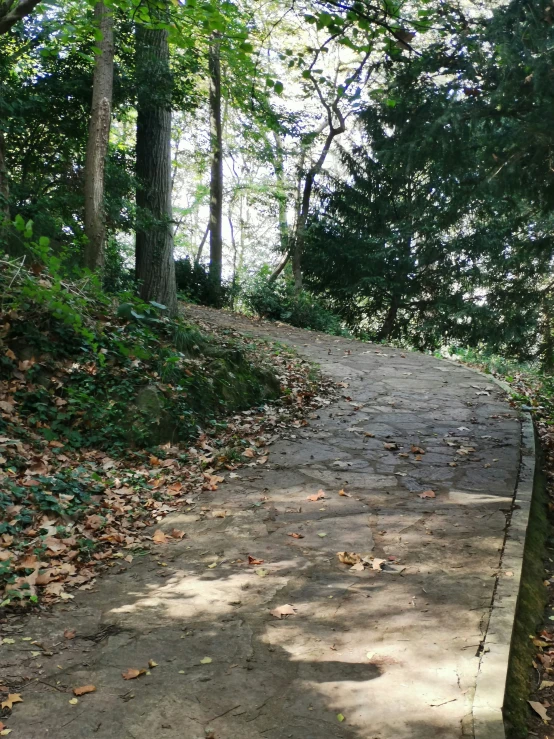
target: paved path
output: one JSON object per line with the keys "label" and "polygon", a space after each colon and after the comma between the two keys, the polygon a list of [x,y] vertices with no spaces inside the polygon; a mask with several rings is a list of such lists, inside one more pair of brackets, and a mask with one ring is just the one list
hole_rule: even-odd
{"label": "paved path", "polygon": [[[266,467],[248,468],[206,496],[206,506],[227,511],[226,517],[201,520],[194,512],[171,515],[163,528],[184,528],[188,538],[167,549],[165,569],[146,557],[120,574],[102,579],[96,593],[80,593],[70,605],[57,607],[50,615],[27,620],[25,632],[61,642],[63,629],[76,624],[81,635],[44,665],[44,682],[31,684],[25,691],[25,710],[14,711],[9,723],[14,739],[153,739],[332,739],[446,739],[472,736],[471,708],[482,643],[486,629],[520,457],[520,423],[500,389],[476,373],[434,358],[276,326],[258,325],[203,309],[189,309],[192,314],[290,342],[343,386],[341,399],[318,413],[308,425],[274,444]],[[352,571],[336,557],[341,550],[386,560],[383,570]],[[61,687],[94,683],[99,689],[72,707]],[[144,666],[151,658],[159,664],[147,676],[131,682],[121,680],[121,669]],[[297,613],[279,620],[269,610],[292,603]],[[265,562],[252,568],[233,562],[249,554]],[[323,488],[326,498],[308,501]],[[216,554],[220,564],[208,569]],[[436,497],[420,497],[431,489]]]}

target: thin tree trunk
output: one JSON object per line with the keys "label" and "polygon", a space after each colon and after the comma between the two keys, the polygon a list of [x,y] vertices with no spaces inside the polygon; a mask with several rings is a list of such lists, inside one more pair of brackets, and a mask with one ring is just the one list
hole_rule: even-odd
{"label": "thin tree trunk", "polygon": [[210,116],[211,163],[210,202],[210,263],[209,272],[215,293],[214,297],[216,304],[219,300],[222,276],[222,216],[223,182],[222,133],[221,104],[221,84],[220,43],[216,38],[212,43],[209,50],[209,63],[210,91],[209,96]]}
{"label": "thin tree trunk", "polygon": [[113,84],[113,62],[114,52],[112,11],[100,1],[95,6],[95,25],[103,37],[97,42],[101,52],[96,59],[93,80],[93,95],[85,164],[85,200],[84,225],[87,241],[84,252],[84,265],[94,271],[102,269],[104,262],[105,243],[104,196],[104,172],[110,132]]}
{"label": "thin tree trunk", "polygon": [[204,246],[210,231],[210,224],[209,221],[199,246],[194,260],[194,264],[197,265],[199,264],[202,254]]}
{"label": "thin tree trunk", "polygon": [[271,283],[275,282],[284,269],[288,262],[290,258],[290,253],[287,253],[281,261],[276,267],[268,279],[268,283],[272,284]]}
{"label": "thin tree trunk", "polygon": [[140,283],[140,296],[147,301],[155,301],[166,305],[171,316],[177,313],[177,303],[173,241],[171,191],[172,178],[171,163],[171,76],[169,64],[168,32],[164,29],[150,29],[136,25],[136,62],[138,87],[137,106],[136,172],[138,181],[136,198],[138,222],[136,236],[136,278]]}
{"label": "thin tree trunk", "polygon": [[0,131],[0,228],[2,227],[5,221],[10,221],[9,192],[9,188],[6,164],[6,156],[5,137],[2,131]]}
{"label": "thin tree trunk", "polygon": [[278,214],[278,221],[280,248],[284,254],[288,248],[289,231],[287,217],[287,204],[286,185],[284,173],[284,156],[282,140],[280,133],[274,133],[276,146],[275,171],[277,186]]}

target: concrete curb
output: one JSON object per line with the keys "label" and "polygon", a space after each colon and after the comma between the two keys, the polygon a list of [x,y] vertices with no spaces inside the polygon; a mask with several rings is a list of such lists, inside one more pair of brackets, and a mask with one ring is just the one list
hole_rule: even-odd
{"label": "concrete curb", "polygon": [[[521,579],[525,542],[530,513],[535,469],[535,441],[533,421],[530,412],[523,412],[521,423],[521,454],[518,478],[513,498],[512,510],[507,526],[494,593],[479,666],[472,710],[474,739],[506,739],[502,710],[506,686],[511,643]],[[499,386],[510,395],[513,391],[508,384],[484,373],[479,373]]]}

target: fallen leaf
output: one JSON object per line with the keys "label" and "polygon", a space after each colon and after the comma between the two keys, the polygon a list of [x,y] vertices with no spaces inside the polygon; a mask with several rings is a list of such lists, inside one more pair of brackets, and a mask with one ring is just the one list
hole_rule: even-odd
{"label": "fallen leaf", "polygon": [[128,668],[126,671],[121,673],[123,678],[127,680],[135,679],[142,675],[146,673],[145,669]]}
{"label": "fallen leaf", "polygon": [[181,530],[176,529],[172,529],[170,533],[170,537],[177,539],[181,539],[185,537],[185,532]]}
{"label": "fallen leaf", "polygon": [[358,562],[349,569],[352,571],[364,571],[364,565],[362,562]]}
{"label": "fallen leaf", "polygon": [[345,720],[345,716],[343,714],[339,713],[338,715],[337,713],[337,719],[339,722],[343,722]]}
{"label": "fallen leaf", "polygon": [[212,658],[206,656],[202,659],[200,660],[200,664],[208,664],[212,663]]}
{"label": "fallen leaf", "polygon": [[63,634],[64,638],[70,640],[75,638],[77,633],[75,629],[66,629]]}
{"label": "fallen leaf", "polygon": [[8,694],[7,699],[0,704],[1,709],[6,708],[11,709],[14,703],[24,702],[19,694]]}
{"label": "fallen leaf", "polygon": [[539,690],[544,690],[542,689],[548,688],[554,686],[554,681],[548,680],[543,680],[540,685],[539,688]]}
{"label": "fallen leaf", "polygon": [[245,456],[249,458],[253,458],[255,456],[255,452],[251,448],[247,448],[243,453],[243,456]]}
{"label": "fallen leaf", "polygon": [[339,496],[346,497],[352,497],[352,495],[346,492],[342,489],[339,492]]}
{"label": "fallen leaf", "polygon": [[161,530],[156,530],[152,538],[152,541],[157,544],[163,544],[167,543],[168,539],[168,538],[165,533]]}
{"label": "fallen leaf", "polygon": [[423,499],[428,498],[436,498],[436,493],[432,490],[426,490],[419,494],[417,496]]}
{"label": "fallen leaf", "polygon": [[78,687],[73,689],[73,694],[76,696],[80,696],[86,694],[91,693],[96,691],[96,687],[91,684],[89,684],[84,686]]}
{"label": "fallen leaf", "polygon": [[318,536],[322,538],[327,536],[327,533],[325,532],[320,532],[319,531]]}
{"label": "fallen leaf", "polygon": [[353,552],[349,552],[343,551],[345,552],[338,552],[337,555],[340,562],[346,564],[351,565],[355,565],[361,562],[361,556],[358,554]]}
{"label": "fallen leaf", "polygon": [[544,722],[550,721],[545,707],[540,702],[534,701],[527,701],[531,707],[541,718]]}
{"label": "fallen leaf", "polygon": [[217,518],[226,518],[226,511],[224,510],[214,510],[212,513],[212,517]]}
{"label": "fallen leaf", "polygon": [[71,705],[75,705],[79,702],[77,698],[73,698],[69,700],[69,702]]}
{"label": "fallen leaf", "polygon": [[385,450],[394,450],[398,449],[398,447],[396,443],[392,442],[385,442],[383,445]]}
{"label": "fallen leaf", "polygon": [[263,578],[264,577],[268,574],[268,571],[264,569],[259,569],[255,571],[258,576]]}
{"label": "fallen leaf", "polygon": [[417,454],[425,454],[425,450],[418,446],[414,445],[412,445],[411,448],[412,453]]}
{"label": "fallen leaf", "polygon": [[307,497],[307,500],[314,502],[324,498],[326,497],[326,495],[324,491],[320,489],[316,494],[311,495]]}
{"label": "fallen leaf", "polygon": [[285,605],[277,607],[274,609],[270,610],[270,614],[276,618],[281,619],[289,615],[295,615],[296,611],[295,607],[289,604],[285,604]]}
{"label": "fallen leaf", "polygon": [[[0,729],[0,736],[5,736],[9,735],[12,731],[12,729],[7,728],[4,728]],[[3,724],[2,725],[3,727]]]}
{"label": "fallen leaf", "polygon": [[248,564],[253,565],[258,565],[263,563],[265,561],[262,559],[258,559],[250,555],[248,555]]}
{"label": "fallen leaf", "polygon": [[157,667],[159,665],[152,659],[148,661],[148,666],[151,668]]}
{"label": "fallen leaf", "polygon": [[290,532],[292,533],[288,533],[287,535],[295,539],[300,539],[304,538],[304,535],[301,534],[296,532]]}
{"label": "fallen leaf", "polygon": [[381,570],[382,566],[386,563],[386,560],[378,558],[373,558],[372,563],[372,569],[377,570]]}

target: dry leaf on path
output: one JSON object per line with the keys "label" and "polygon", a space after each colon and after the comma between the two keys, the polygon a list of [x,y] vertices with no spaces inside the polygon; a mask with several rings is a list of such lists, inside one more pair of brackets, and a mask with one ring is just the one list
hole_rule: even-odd
{"label": "dry leaf on path", "polygon": [[411,448],[412,453],[417,454],[425,454],[425,450],[418,446],[414,445],[412,445]]}
{"label": "dry leaf on path", "polygon": [[339,496],[346,497],[352,497],[352,495],[344,491],[344,489],[340,489],[342,490],[339,490]]}
{"label": "dry leaf on path", "polygon": [[258,565],[263,563],[264,561],[263,559],[259,559],[254,557],[250,555],[248,555],[248,564],[251,565]]}
{"label": "dry leaf on path", "polygon": [[0,704],[1,709],[6,708],[11,709],[14,703],[24,702],[19,694],[8,694],[7,699]]}
{"label": "dry leaf on path", "polygon": [[301,534],[296,532],[292,532],[287,534],[288,536],[293,538],[296,539],[300,539],[304,538],[304,535]]}
{"label": "dry leaf on path", "polygon": [[200,664],[208,664],[212,663],[212,658],[208,657],[204,657],[204,658],[200,660]]}
{"label": "dry leaf on path", "polygon": [[123,678],[126,680],[129,680],[137,678],[141,675],[145,674],[147,670],[143,669],[128,668],[126,671],[121,673]]}
{"label": "dry leaf on path", "polygon": [[156,530],[152,538],[152,541],[157,544],[163,544],[167,543],[168,539],[168,538],[165,533],[161,530]]}
{"label": "dry leaf on path", "polygon": [[347,552],[338,552],[337,555],[340,562],[346,564],[351,565],[355,565],[361,562],[361,556],[354,552]]}
{"label": "dry leaf on path", "polygon": [[255,456],[255,452],[251,448],[247,448],[243,453],[243,456],[245,456],[249,458],[253,458]]}
{"label": "dry leaf on path", "polygon": [[545,706],[539,702],[535,701],[527,701],[531,707],[541,718],[544,722],[550,721]]}
{"label": "dry leaf on path", "polygon": [[419,494],[417,496],[423,499],[428,498],[436,498],[436,493],[432,490],[426,490]]}
{"label": "dry leaf on path", "polygon": [[326,495],[324,491],[320,489],[316,494],[311,495],[307,497],[307,500],[314,502],[324,498],[326,497]]}
{"label": "dry leaf on path", "polygon": [[285,604],[285,605],[277,607],[274,609],[270,610],[270,614],[276,618],[281,619],[289,615],[295,615],[296,611],[296,608],[289,604]]}
{"label": "dry leaf on path", "polygon": [[75,629],[65,629],[63,633],[64,638],[70,640],[75,638],[77,633]]}
{"label": "dry leaf on path", "polygon": [[358,562],[349,569],[352,571],[364,571],[364,565],[362,562]]}
{"label": "dry leaf on path", "polygon": [[81,696],[85,694],[91,693],[96,691],[96,687],[91,684],[83,686],[74,688],[73,689],[73,694],[76,696]]}
{"label": "dry leaf on path", "polygon": [[177,539],[181,539],[185,537],[185,532],[181,530],[176,529],[172,529],[170,533],[170,537]]}
{"label": "dry leaf on path", "polygon": [[382,566],[386,563],[386,560],[378,558],[373,558],[372,563],[372,569],[377,570],[381,570]]}
{"label": "dry leaf on path", "polygon": [[383,445],[385,450],[397,450],[398,448],[397,444],[393,442],[385,442]]}
{"label": "dry leaf on path", "polygon": [[148,662],[148,664],[149,668],[153,668],[158,666],[158,663],[156,662],[152,659],[151,658]]}

